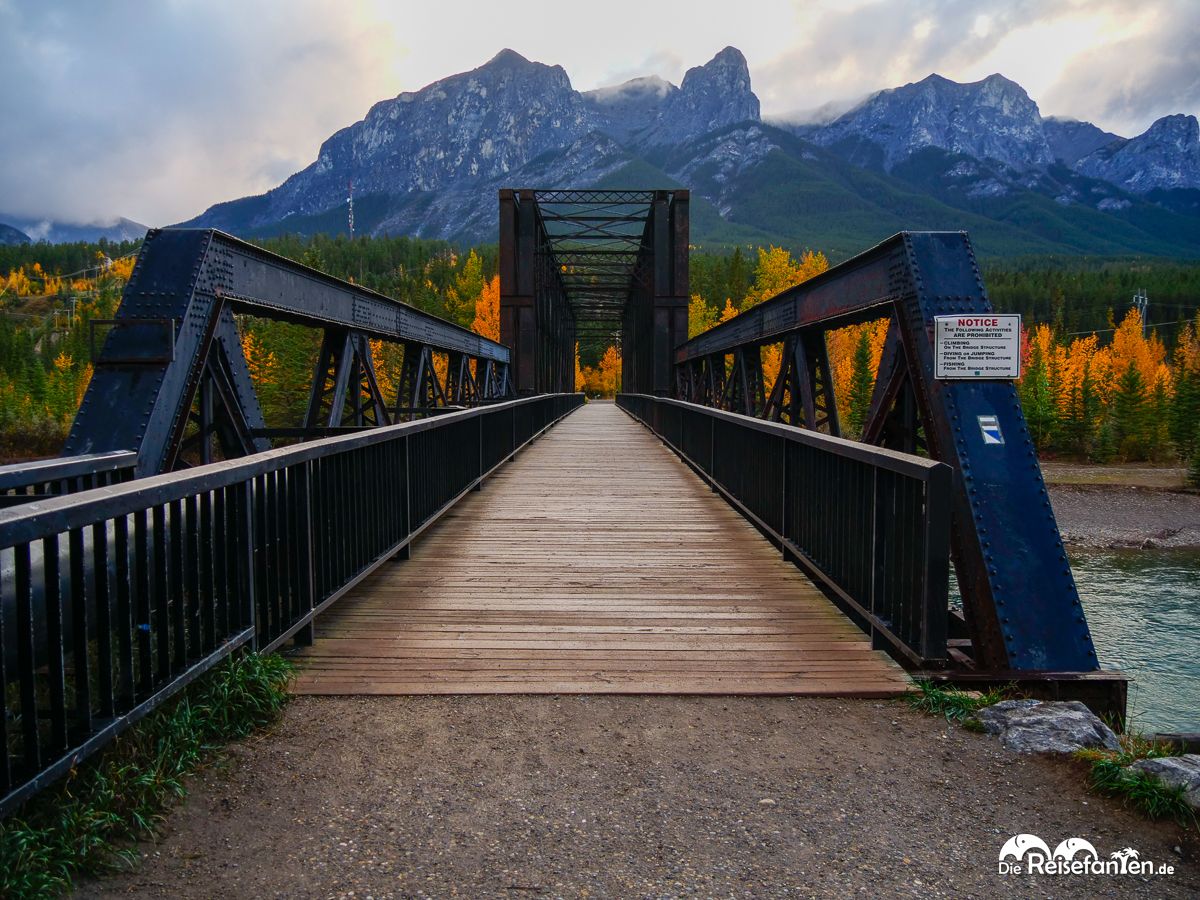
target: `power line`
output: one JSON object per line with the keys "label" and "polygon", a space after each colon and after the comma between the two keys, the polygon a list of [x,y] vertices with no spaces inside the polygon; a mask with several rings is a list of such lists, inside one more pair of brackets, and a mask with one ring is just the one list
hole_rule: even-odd
{"label": "power line", "polygon": [[[1091,329],[1083,331],[1069,332],[1064,333],[1064,336],[1073,336],[1116,332],[1117,328],[1107,328],[1105,329]],[[1193,318],[1187,318],[1169,322],[1152,323],[1154,327],[1186,323],[1192,322]],[[1045,323],[1034,323],[1037,324],[1047,324]]]}

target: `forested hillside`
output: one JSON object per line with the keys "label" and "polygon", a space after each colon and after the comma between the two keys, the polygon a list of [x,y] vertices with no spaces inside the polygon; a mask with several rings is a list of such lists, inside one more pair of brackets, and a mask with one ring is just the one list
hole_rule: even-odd
{"label": "forested hillside", "polygon": [[[1200,267],[1167,261],[1032,258],[985,265],[985,282],[996,308],[1023,313],[1026,326],[1024,375],[1019,388],[1033,434],[1041,451],[1097,460],[1169,460],[1196,454],[1200,409]],[[0,450],[7,459],[57,453],[90,377],[89,320],[113,316],[133,266],[137,244],[98,244],[0,246]],[[348,239],[321,235],[311,238],[284,236],[260,241],[267,249],[394,297],[493,338],[499,337],[499,288],[495,245],[463,250],[445,242],[398,237]],[[695,335],[826,269],[828,261],[821,252],[747,246],[722,254],[695,252],[691,259],[690,332]],[[269,425],[295,425],[301,421],[319,337],[312,331],[283,323],[241,317],[243,345]],[[848,434],[856,436],[867,408],[886,329],[883,321],[831,332],[829,340],[837,402]],[[617,336],[578,346],[576,387],[594,397],[620,390],[620,356]],[[399,352],[381,341],[372,344],[380,381],[386,395],[398,379]],[[762,354],[768,382],[779,371],[781,347],[768,345]],[[1137,288],[1149,293],[1148,328],[1129,302]]]}

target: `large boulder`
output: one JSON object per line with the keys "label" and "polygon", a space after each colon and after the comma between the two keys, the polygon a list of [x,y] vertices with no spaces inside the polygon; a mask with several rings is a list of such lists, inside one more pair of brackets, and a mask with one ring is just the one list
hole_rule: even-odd
{"label": "large boulder", "polygon": [[1188,754],[1182,756],[1144,759],[1133,762],[1129,768],[1148,773],[1155,777],[1167,788],[1184,788],[1184,801],[1194,810],[1200,811],[1200,755]]}
{"label": "large boulder", "polygon": [[1001,743],[1012,751],[1026,753],[1071,753],[1081,749],[1094,748],[1119,749],[1117,736],[1083,703],[1076,701],[1045,701],[1026,699],[1004,701],[982,709],[977,716],[987,733],[999,736]]}

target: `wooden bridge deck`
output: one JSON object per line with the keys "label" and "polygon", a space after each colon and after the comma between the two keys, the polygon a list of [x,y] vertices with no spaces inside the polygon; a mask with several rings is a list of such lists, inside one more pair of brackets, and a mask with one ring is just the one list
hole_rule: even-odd
{"label": "wooden bridge deck", "polygon": [[889,696],[905,690],[904,671],[870,643],[800,572],[650,433],[612,404],[591,403],[566,418],[447,514],[415,546],[412,559],[380,569],[317,621],[316,643],[302,652],[295,691],[308,694],[634,693]]}

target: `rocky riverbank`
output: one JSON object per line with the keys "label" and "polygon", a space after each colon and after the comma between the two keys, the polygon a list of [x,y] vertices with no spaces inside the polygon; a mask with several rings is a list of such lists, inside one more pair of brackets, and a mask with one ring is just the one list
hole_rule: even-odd
{"label": "rocky riverbank", "polygon": [[1142,465],[1114,465],[1104,466],[1044,461],[1042,467],[1063,539],[1068,545],[1082,549],[1200,549],[1200,493],[1185,489],[1185,468]]}
{"label": "rocky riverbank", "polygon": [[1162,489],[1114,485],[1094,486],[1050,484],[1049,491],[1061,534],[1069,546],[1087,549],[1167,549],[1200,548],[1200,495]]}

